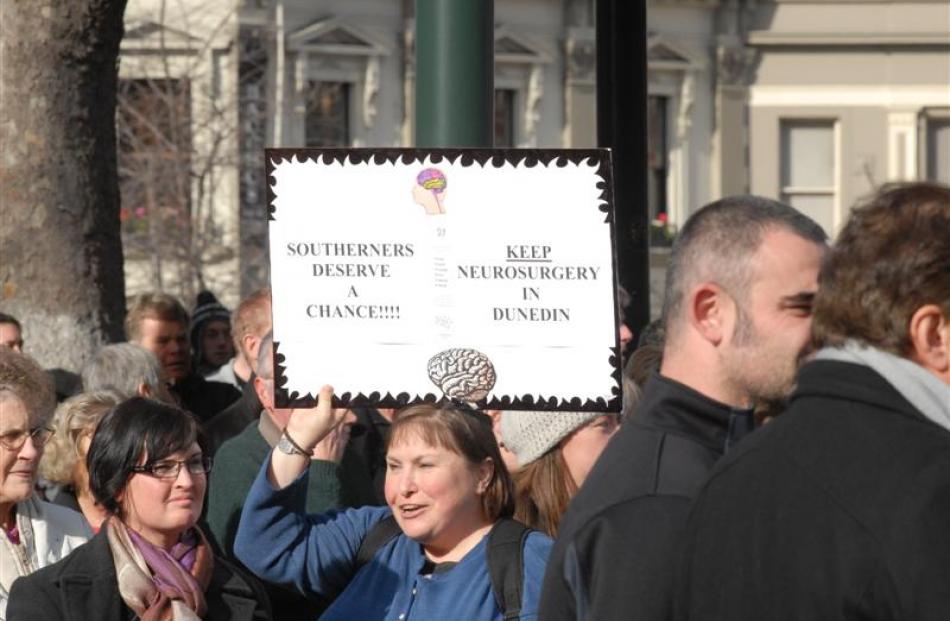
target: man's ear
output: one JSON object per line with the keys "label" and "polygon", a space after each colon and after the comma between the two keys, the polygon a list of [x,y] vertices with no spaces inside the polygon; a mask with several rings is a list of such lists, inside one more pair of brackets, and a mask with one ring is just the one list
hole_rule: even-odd
{"label": "man's ear", "polygon": [[912,316],[909,325],[909,335],[911,343],[911,359],[932,373],[936,375],[946,383],[950,385],[950,317],[946,317],[938,305],[934,304],[927,304],[916,310]]}
{"label": "man's ear", "polygon": [[707,282],[696,286],[690,291],[688,299],[688,319],[693,328],[704,338],[716,347],[722,342],[726,335],[731,333],[735,320],[735,303],[724,289],[715,283]]}
{"label": "man's ear", "polygon": [[253,334],[245,333],[242,338],[242,352],[247,352],[248,359],[247,362],[251,369],[256,373],[257,369],[257,361],[262,340],[261,338]]}
{"label": "man's ear", "polygon": [[269,380],[266,380],[258,376],[255,376],[254,383],[254,389],[262,405],[265,409],[272,410],[274,409],[273,395],[268,385]]}
{"label": "man's ear", "polygon": [[136,389],[136,393],[140,396],[148,398],[148,397],[152,397],[152,389],[150,385],[146,382],[141,382]]}

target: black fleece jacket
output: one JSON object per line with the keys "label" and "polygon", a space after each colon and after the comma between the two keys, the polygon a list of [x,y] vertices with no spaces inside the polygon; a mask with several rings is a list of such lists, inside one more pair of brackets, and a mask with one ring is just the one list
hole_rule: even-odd
{"label": "black fleece jacket", "polygon": [[692,500],[712,467],[725,450],[753,428],[752,411],[732,409],[670,379],[657,375],[647,383],[640,406],[609,444],[567,510],[546,570],[539,618],[546,621],[561,619],[668,619],[672,613],[673,572],[678,540]]}
{"label": "black fleece jacket", "polygon": [[819,360],[804,366],[788,410],[747,440],[719,464],[697,499],[686,529],[676,595],[678,620],[769,621],[826,619],[862,621],[888,620],[943,621],[950,618],[950,432],[925,418],[881,376],[867,367],[843,362]]}

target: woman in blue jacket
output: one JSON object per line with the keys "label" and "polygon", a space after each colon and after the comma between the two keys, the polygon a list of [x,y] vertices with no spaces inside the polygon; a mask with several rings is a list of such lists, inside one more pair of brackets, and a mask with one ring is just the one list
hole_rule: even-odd
{"label": "woman in blue jacket", "polygon": [[[388,448],[385,493],[388,507],[367,507],[317,515],[304,515],[307,466],[311,449],[328,434],[337,433],[346,410],[331,410],[332,387],[322,388],[316,409],[295,411],[270,459],[265,462],[246,500],[235,544],[235,552],[248,568],[267,581],[293,585],[305,595],[336,599],[320,619],[391,619],[395,621],[448,618],[480,620],[502,619],[503,614],[492,588],[486,556],[490,533],[497,522],[512,515],[514,506],[511,480],[502,462],[490,425],[480,420],[480,414],[448,407],[418,406],[404,410],[393,425]],[[521,556],[523,561],[522,592],[519,619],[536,619],[540,587],[552,540],[533,531],[524,540]],[[382,544],[364,565],[358,559],[361,546],[375,525],[392,515],[401,532]]]}

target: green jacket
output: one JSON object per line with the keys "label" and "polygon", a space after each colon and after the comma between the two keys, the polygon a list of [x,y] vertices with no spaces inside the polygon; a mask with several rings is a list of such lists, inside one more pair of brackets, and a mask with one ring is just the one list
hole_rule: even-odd
{"label": "green jacket", "polygon": [[[281,431],[266,414],[262,413],[258,420],[251,423],[238,435],[223,443],[217,451],[209,482],[209,492],[205,517],[208,535],[226,558],[239,562],[234,555],[233,547],[244,502],[253,482],[280,435]],[[354,507],[375,504],[373,486],[366,465],[361,463],[359,455],[348,447],[339,465],[330,461],[314,460],[310,463],[306,503],[306,512],[320,514],[332,509]],[[277,585],[264,583],[272,605],[274,618],[286,621],[311,621],[320,615],[329,602],[312,600]]]}
{"label": "green jacket", "polygon": [[[238,435],[222,444],[215,456],[214,466],[210,475],[206,519],[211,535],[225,556],[234,559],[233,545],[245,498],[264,461],[270,455],[272,443],[276,444],[280,431],[266,415],[262,414],[260,419],[251,423]],[[309,484],[307,489],[306,512],[319,514],[331,509],[357,507],[374,503],[372,484],[364,466],[353,462],[359,458],[347,449],[339,465],[330,461],[312,460],[309,470]]]}

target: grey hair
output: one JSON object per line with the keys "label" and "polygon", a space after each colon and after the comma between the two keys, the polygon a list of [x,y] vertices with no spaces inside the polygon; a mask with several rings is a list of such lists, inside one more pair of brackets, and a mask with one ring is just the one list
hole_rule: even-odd
{"label": "grey hair", "polygon": [[705,206],[691,216],[685,224],[673,244],[666,282],[662,318],[668,334],[676,334],[680,325],[684,300],[690,288],[701,282],[714,282],[728,290],[740,306],[746,298],[751,282],[750,259],[758,249],[764,234],[770,230],[784,230],[813,243],[823,245],[827,243],[827,235],[817,223],[791,206],[766,198],[748,195],[723,198]]}
{"label": "grey hair", "polygon": [[112,388],[127,398],[136,397],[140,385],[144,383],[154,391],[163,390],[162,366],[154,354],[140,345],[127,342],[103,346],[84,366],[81,373],[85,392]]}
{"label": "grey hair", "polygon": [[260,345],[257,361],[257,375],[263,379],[273,379],[274,375],[273,358],[273,332],[269,331],[263,338]]}
{"label": "grey hair", "polygon": [[0,347],[0,401],[14,398],[19,400],[27,411],[28,423],[31,428],[47,424],[52,418],[56,404],[55,394],[52,381],[35,360],[29,356],[5,347]]}

